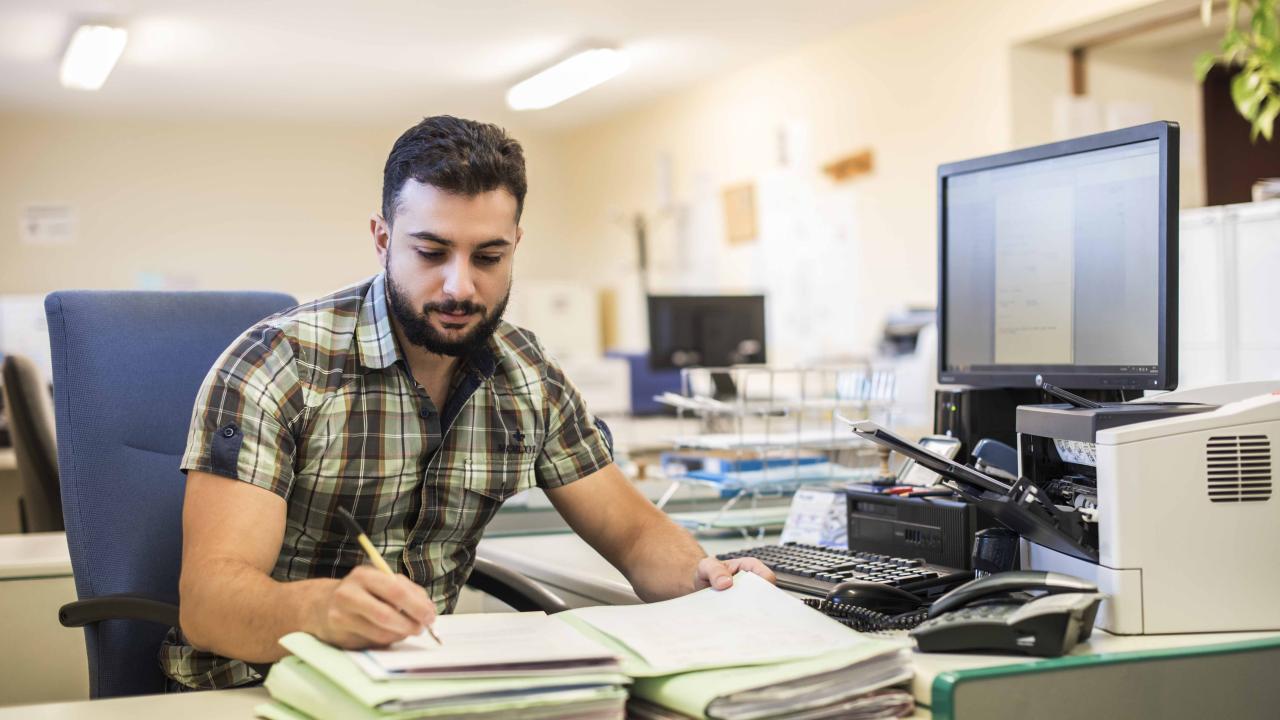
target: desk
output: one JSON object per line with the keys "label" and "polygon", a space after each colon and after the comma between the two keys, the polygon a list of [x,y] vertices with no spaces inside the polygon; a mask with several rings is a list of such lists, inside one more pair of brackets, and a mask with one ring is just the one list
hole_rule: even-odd
{"label": "desk", "polygon": [[[622,575],[575,534],[563,533],[532,536],[487,538],[480,543],[478,555],[501,563],[550,586],[575,606],[608,603],[626,604],[639,602]],[[251,718],[253,707],[268,697],[263,688],[160,696],[0,709],[0,720],[11,718],[115,718],[181,717],[185,720],[228,717]],[[1111,636],[1098,631],[1088,644],[1078,647],[1074,654],[1113,652],[1218,644],[1262,637],[1274,637],[1278,633],[1249,633],[1124,637]],[[65,560],[65,541],[57,542],[61,534],[0,538],[0,549],[6,540],[26,539],[29,557],[9,564],[8,577],[0,577],[0,590],[4,582],[36,579],[29,576],[47,574],[45,579],[70,581],[69,562]],[[1034,662],[1024,657],[945,654],[916,654],[917,675],[911,690],[921,705],[914,718],[928,718],[933,678],[945,671]],[[82,634],[56,627],[74,641],[78,658],[57,661],[58,667],[44,670],[48,677],[65,678],[69,672],[86,673]],[[758,540],[730,537],[702,540],[703,547],[712,554],[757,544]],[[9,652],[10,656],[27,659],[40,656]],[[49,615],[49,623],[56,625],[56,621],[44,606],[39,612]],[[87,677],[83,682],[80,698],[87,695]],[[22,543],[13,542],[8,548],[11,553]],[[37,698],[22,702],[41,702]]]}
{"label": "desk", "polygon": [[88,672],[83,630],[62,627],[57,618],[57,608],[77,599],[66,541],[65,533],[35,533],[22,535],[0,535],[0,617],[4,618],[4,651],[0,653],[0,705],[47,702],[88,698]]}
{"label": "desk", "polygon": [[0,720],[78,720],[82,718],[91,718],[103,720],[170,720],[175,717],[184,720],[222,720],[226,718],[253,718],[253,707],[270,700],[267,691],[261,687],[244,689],[144,696],[104,700],[56,703],[16,708],[0,708]]}
{"label": "desk", "polygon": [[19,532],[21,525],[18,504],[18,500],[21,495],[21,482],[17,467],[16,452],[12,447],[0,448],[0,533],[14,533]]}
{"label": "desk", "polygon": [[[622,575],[580,538],[570,532],[529,537],[486,538],[479,544],[478,555],[510,567],[552,588],[574,607],[595,604],[626,604],[639,602]],[[1091,640],[1075,648],[1072,655],[1126,652],[1220,644],[1276,636],[1276,632],[1233,633],[1151,636],[1116,636],[1096,630]],[[1014,656],[916,653],[914,662],[917,670],[912,687],[913,695],[922,706],[916,717],[929,717],[933,680],[940,672],[1036,662],[1033,658]],[[709,554],[717,554],[760,544],[759,540],[728,537],[700,541]],[[776,542],[776,535],[763,542]]]}
{"label": "desk", "polygon": [[[576,534],[560,533],[532,536],[486,537],[478,544],[477,555],[517,571],[553,589],[572,607],[608,604],[635,604],[641,602],[623,575]],[[776,536],[764,541],[748,540],[737,536],[700,540],[707,553],[716,554],[776,541]]]}

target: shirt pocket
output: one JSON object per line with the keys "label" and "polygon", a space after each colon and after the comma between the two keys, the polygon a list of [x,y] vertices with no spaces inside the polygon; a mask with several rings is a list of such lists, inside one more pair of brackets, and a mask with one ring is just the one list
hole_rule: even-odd
{"label": "shirt pocket", "polygon": [[482,452],[470,454],[466,486],[469,491],[494,499],[503,500],[518,492],[529,489],[535,485],[536,462],[542,446],[544,432],[539,422],[540,416],[538,402],[532,395],[495,388],[484,428],[484,437],[481,444]]}
{"label": "shirt pocket", "polygon": [[513,495],[534,486],[537,451],[525,443],[514,441],[508,445],[463,458],[462,467],[464,478],[464,487],[468,493],[501,503]]}

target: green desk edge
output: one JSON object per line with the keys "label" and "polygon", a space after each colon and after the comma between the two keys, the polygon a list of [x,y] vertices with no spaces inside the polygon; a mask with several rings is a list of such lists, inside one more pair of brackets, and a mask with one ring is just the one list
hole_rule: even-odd
{"label": "green desk edge", "polygon": [[1186,657],[1224,655],[1280,647],[1280,636],[1217,644],[1072,656],[956,671],[946,671],[938,674],[932,683],[931,712],[934,720],[955,720],[954,693],[960,684],[971,681],[1004,676],[1066,670],[1084,666],[1107,665]]}

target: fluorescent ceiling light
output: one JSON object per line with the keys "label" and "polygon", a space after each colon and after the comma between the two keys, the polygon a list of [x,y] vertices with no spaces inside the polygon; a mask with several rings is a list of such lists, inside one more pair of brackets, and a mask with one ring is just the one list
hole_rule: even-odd
{"label": "fluorescent ceiling light", "polygon": [[542,109],[552,106],[602,83],[624,72],[631,65],[628,57],[620,50],[601,48],[583,51],[513,86],[506,95],[508,106],[516,110]]}
{"label": "fluorescent ceiling light", "polygon": [[126,29],[102,25],[82,25],[75,32],[65,54],[61,65],[60,78],[62,85],[69,88],[88,90],[98,90],[104,83],[123,51],[127,40]]}

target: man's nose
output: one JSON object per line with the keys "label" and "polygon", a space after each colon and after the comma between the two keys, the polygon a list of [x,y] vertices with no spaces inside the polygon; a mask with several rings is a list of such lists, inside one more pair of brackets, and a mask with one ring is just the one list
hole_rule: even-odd
{"label": "man's nose", "polygon": [[446,295],[455,300],[464,301],[470,300],[475,293],[474,279],[470,259],[465,257],[457,257],[446,269],[446,275],[443,289]]}

